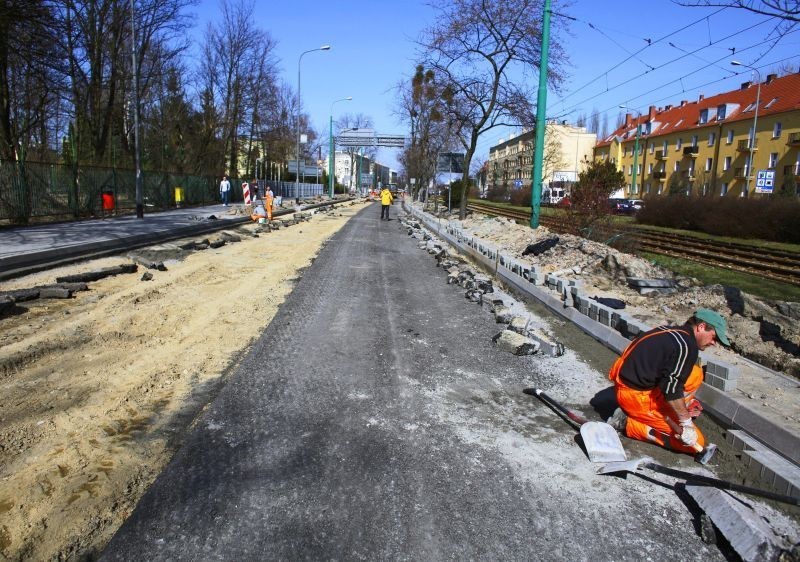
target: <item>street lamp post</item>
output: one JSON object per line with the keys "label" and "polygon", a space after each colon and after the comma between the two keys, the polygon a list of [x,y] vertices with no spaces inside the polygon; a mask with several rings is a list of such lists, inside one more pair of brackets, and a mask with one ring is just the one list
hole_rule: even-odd
{"label": "street lamp post", "polygon": [[761,76],[759,70],[752,66],[744,64],[742,62],[733,60],[730,65],[738,66],[742,66],[750,69],[756,73],[757,77],[757,94],[754,112],[754,116],[752,132],[749,141],[749,160],[746,173],[746,196],[749,196],[750,184],[750,180],[754,166],[753,157],[754,159],[754,150],[756,142],[757,123],[758,111],[760,103],[760,96]]}
{"label": "street lamp post", "polygon": [[334,144],[332,130],[332,121],[333,105],[341,101],[350,101],[354,98],[351,96],[350,96],[336,100],[331,103],[330,118],[330,128],[329,137],[330,141],[329,154],[329,195],[332,200],[334,196],[334,157],[335,159]]}
{"label": "street lamp post", "polygon": [[321,47],[305,51],[301,54],[298,60],[298,101],[297,124],[297,143],[296,166],[296,203],[299,204],[300,162],[300,137],[301,97],[301,64],[303,56],[308,53],[318,51],[326,51],[331,49],[330,45],[323,45]]}
{"label": "street lamp post", "polygon": [[[641,131],[641,126],[640,122],[641,114],[640,110],[634,109],[637,113],[636,126],[637,124],[634,151],[634,156],[632,174],[631,195],[635,195],[637,191],[637,182],[639,142]],[[620,105],[619,107],[625,109],[629,109],[624,105]]]}

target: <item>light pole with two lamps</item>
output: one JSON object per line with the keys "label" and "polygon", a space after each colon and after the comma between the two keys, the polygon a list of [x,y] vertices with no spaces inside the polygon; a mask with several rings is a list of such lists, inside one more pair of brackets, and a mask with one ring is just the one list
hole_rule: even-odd
{"label": "light pole with two lamps", "polygon": [[[634,151],[634,156],[632,174],[631,195],[637,194],[637,178],[638,164],[639,142],[641,131],[641,127],[640,123],[641,113],[638,109],[633,110],[637,112],[636,125],[636,133]],[[626,109],[630,109],[625,105],[619,105],[619,108]]]}
{"label": "light pole with two lamps", "polygon": [[757,85],[757,94],[754,112],[753,126],[749,141],[749,160],[748,165],[746,168],[746,192],[745,196],[749,196],[750,186],[750,179],[753,171],[754,165],[753,159],[754,155],[754,150],[756,143],[757,120],[760,101],[760,97],[761,75],[757,68],[734,60],[729,64],[736,66],[742,66],[750,69],[756,73],[758,82]]}
{"label": "light pole with two lamps", "polygon": [[300,140],[301,136],[300,132],[301,128],[300,120],[301,116],[301,64],[303,56],[308,53],[318,51],[327,51],[331,49],[330,45],[323,45],[321,47],[305,51],[301,54],[298,60],[298,101],[297,124],[297,143],[296,166],[296,203],[299,204],[300,194],[300,156]]}
{"label": "light pole with two lamps", "polygon": [[330,116],[330,127],[329,138],[330,142],[329,153],[329,194],[332,200],[334,196],[334,161],[335,157],[333,136],[332,129],[332,122],[333,105],[342,101],[350,101],[354,98],[351,96],[350,96],[336,100],[331,103]]}

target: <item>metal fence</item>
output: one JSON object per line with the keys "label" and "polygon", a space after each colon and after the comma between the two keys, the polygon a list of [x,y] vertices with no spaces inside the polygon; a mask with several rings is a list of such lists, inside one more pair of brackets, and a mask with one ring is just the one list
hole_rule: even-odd
{"label": "metal fence", "polygon": [[[100,216],[105,212],[134,212],[136,207],[135,170],[124,169],[29,162],[12,162],[0,160],[0,223],[24,224],[44,220],[79,218]],[[180,205],[195,206],[219,203],[219,177],[183,175],[160,172],[142,172],[143,200],[145,211],[165,210]],[[241,182],[231,178],[231,201],[242,201]]]}
{"label": "metal fence", "polygon": [[[266,180],[266,183],[271,187],[274,194],[288,199],[303,198],[309,198],[324,195],[326,191],[324,184],[310,183],[299,183],[299,196],[298,193],[298,184],[294,182]],[[263,191],[259,190],[260,194]]]}
{"label": "metal fence", "polygon": [[[54,220],[66,220],[100,216],[110,213],[133,213],[136,208],[136,179],[134,170],[91,166],[77,166],[32,162],[12,162],[0,160],[0,224],[24,224]],[[170,209],[179,206],[201,206],[220,202],[219,182],[222,177],[182,175],[163,172],[142,171],[144,212]],[[325,194],[325,186],[317,183],[300,183],[299,187],[293,182],[259,180],[259,193],[263,195],[263,184],[268,182],[276,196],[288,198],[308,198]],[[243,202],[242,179],[229,178],[231,186],[229,201]]]}

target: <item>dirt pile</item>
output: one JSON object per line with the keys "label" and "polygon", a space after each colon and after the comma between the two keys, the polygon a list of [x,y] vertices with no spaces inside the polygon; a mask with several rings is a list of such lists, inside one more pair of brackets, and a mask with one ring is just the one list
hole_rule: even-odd
{"label": "dirt pile", "polygon": [[[542,226],[535,230],[504,218],[474,214],[459,222],[461,227],[478,237],[506,249],[520,261],[536,265],[540,271],[583,281],[585,291],[591,296],[616,298],[625,301],[627,313],[652,325],[683,323],[697,308],[704,307],[717,310],[728,320],[732,349],[741,355],[773,369],[800,378],[800,304],[767,301],[733,288],[719,285],[703,286],[695,279],[679,276],[642,258],[619,251],[603,244],[567,234],[557,234]],[[674,280],[677,291],[671,294],[653,293],[645,296],[628,286],[628,277],[652,279],[661,278]],[[538,256],[523,255],[527,246],[558,236],[558,243]]]}

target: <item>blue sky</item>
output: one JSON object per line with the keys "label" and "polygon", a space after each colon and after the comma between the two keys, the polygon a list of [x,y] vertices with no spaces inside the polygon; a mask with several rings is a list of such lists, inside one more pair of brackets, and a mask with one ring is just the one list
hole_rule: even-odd
{"label": "blue sky", "polygon": [[[733,89],[750,77],[750,70],[729,65],[733,59],[758,67],[763,76],[783,64],[800,65],[800,26],[773,46],[769,35],[775,20],[734,9],[680,7],[669,0],[620,0],[610,3],[593,0],[575,0],[566,9],[554,0],[552,9],[569,16],[569,34],[554,37],[566,45],[570,58],[569,75],[561,92],[548,92],[548,116],[573,122],[579,114],[589,114],[594,110],[607,113],[611,130],[615,126],[621,103],[646,113],[648,105],[672,104]],[[423,28],[431,22],[435,11],[422,0],[302,0],[284,1],[256,0],[256,25],[268,31],[278,43],[277,53],[284,79],[296,89],[298,56],[304,51],[329,43],[331,51],[309,53],[303,57],[301,91],[303,103],[317,130],[326,135],[332,101],[349,96],[355,99],[334,105],[334,119],[343,112],[371,115],[378,133],[407,134],[395,113],[396,83],[413,72],[416,49],[414,42]],[[201,0],[196,8],[198,37],[219,11],[219,0]],[[478,156],[488,157],[488,149],[511,131],[488,132],[479,143]],[[382,149],[377,160],[396,169],[395,150]]]}

